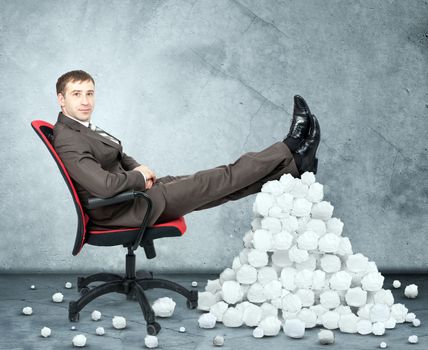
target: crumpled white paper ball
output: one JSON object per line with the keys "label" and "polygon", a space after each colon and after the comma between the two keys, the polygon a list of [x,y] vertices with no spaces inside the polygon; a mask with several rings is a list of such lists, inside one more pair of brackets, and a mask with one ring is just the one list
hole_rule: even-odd
{"label": "crumpled white paper ball", "polygon": [[363,255],[363,254],[358,253],[353,255],[348,256],[346,263],[347,268],[352,272],[356,273],[360,273],[366,271],[368,263],[368,258]]}
{"label": "crumpled white paper ball", "polygon": [[258,214],[263,216],[267,216],[270,208],[274,205],[274,198],[270,193],[260,192],[256,195],[256,198],[253,205],[253,212],[254,214]]}
{"label": "crumpled white paper ball", "polygon": [[256,327],[253,331],[253,337],[256,338],[263,338],[264,334],[263,329],[260,327]]}
{"label": "crumpled white paper ball", "polygon": [[371,333],[372,333],[372,323],[370,320],[364,319],[360,319],[357,323],[357,332],[362,335],[367,335]]}
{"label": "crumpled white paper ball", "polygon": [[218,291],[221,290],[221,285],[219,279],[214,279],[216,280],[207,280],[207,284],[205,288],[205,291],[210,292],[213,294],[214,294]]}
{"label": "crumpled white paper ball", "polygon": [[393,283],[393,287],[396,288],[396,289],[401,287],[401,282],[398,280],[394,280]]}
{"label": "crumpled white paper ball", "polygon": [[260,307],[262,311],[262,319],[267,317],[269,316],[273,316],[278,317],[278,308],[269,303],[265,302]]}
{"label": "crumpled white paper ball", "polygon": [[372,333],[375,335],[380,336],[384,334],[385,332],[385,328],[384,323],[380,322],[374,322],[372,326]]}
{"label": "crumpled white paper ball", "polygon": [[148,348],[154,348],[158,347],[158,338],[155,336],[150,335],[146,335],[144,339],[145,345]]}
{"label": "crumpled white paper ball", "polygon": [[332,233],[335,234],[339,236],[341,235],[343,230],[344,224],[339,218],[336,218],[332,217],[334,218],[329,219],[326,224],[328,233]]}
{"label": "crumpled white paper ball", "polygon": [[47,336],[48,338],[51,334],[51,329],[47,327],[43,327],[41,330],[41,335],[46,338]]}
{"label": "crumpled white paper ball", "polygon": [[66,282],[65,285],[66,290],[67,289],[71,289],[72,287],[72,283],[70,282]]}
{"label": "crumpled white paper ball", "polygon": [[307,308],[303,308],[298,312],[297,316],[299,319],[305,323],[305,328],[312,328],[316,326],[317,322],[317,316],[315,312]]}
{"label": "crumpled white paper ball", "polygon": [[309,258],[309,255],[307,250],[299,249],[295,244],[289,251],[289,260],[297,263],[301,263],[305,261]]}
{"label": "crumpled white paper ball", "polygon": [[229,307],[225,312],[223,315],[222,321],[224,325],[224,326],[229,327],[235,327],[233,328],[240,327],[243,323],[243,311],[237,307]]}
{"label": "crumpled white paper ball", "polygon": [[340,237],[336,235],[331,233],[327,233],[319,239],[318,243],[318,247],[321,252],[330,253],[334,253],[338,252],[340,245],[341,241]]}
{"label": "crumpled white paper ball", "polygon": [[263,266],[267,266],[269,258],[267,253],[265,251],[261,251],[256,249],[252,249],[248,254],[248,263],[254,267],[258,268]]}
{"label": "crumpled white paper ball", "polygon": [[293,263],[289,260],[288,251],[282,250],[277,250],[276,252],[275,250],[271,256],[272,262],[274,267],[277,268],[289,267],[292,266]]}
{"label": "crumpled white paper ball", "polygon": [[360,307],[365,305],[367,301],[367,291],[363,290],[359,287],[354,287],[356,288],[350,288],[346,293],[345,297],[346,303],[350,306],[356,307]]}
{"label": "crumpled white paper ball", "polygon": [[293,207],[294,198],[291,194],[287,193],[283,193],[282,195],[276,198],[276,202],[279,207],[281,208],[282,212],[287,213],[289,213]]}
{"label": "crumpled white paper ball", "polygon": [[412,344],[414,344],[418,343],[418,336],[416,335],[412,335],[408,337],[408,342]]}
{"label": "crumpled white paper ball", "polygon": [[259,229],[254,232],[253,241],[254,248],[258,250],[266,252],[267,251],[271,250],[272,246],[273,239],[272,234],[271,232],[264,229]]}
{"label": "crumpled white paper ball", "polygon": [[315,301],[315,293],[310,289],[299,289],[296,293],[297,297],[298,296],[301,301],[303,307],[308,307],[313,305]]}
{"label": "crumpled white paper ball", "polygon": [[332,273],[340,271],[341,267],[341,262],[340,258],[336,255],[330,254],[325,254],[320,260],[321,269],[328,273]]}
{"label": "crumpled white paper ball", "polygon": [[304,336],[305,330],[305,323],[299,319],[288,319],[284,321],[283,329],[284,333],[288,336],[292,338],[301,338]]}
{"label": "crumpled white paper ball", "polygon": [[262,303],[266,301],[266,297],[264,293],[264,287],[258,281],[250,286],[247,292],[247,297],[248,301],[255,303]]}
{"label": "crumpled white paper ball", "polygon": [[32,315],[33,311],[31,307],[27,306],[28,307],[25,307],[22,309],[22,313],[25,315],[30,316],[28,315]]}
{"label": "crumpled white paper ball", "polygon": [[319,237],[317,233],[313,231],[307,231],[300,235],[297,239],[297,245],[299,249],[308,250],[315,250],[318,246],[318,239]]}
{"label": "crumpled white paper ball", "polygon": [[120,316],[114,316],[112,320],[112,324],[115,329],[124,329],[126,326],[126,319],[124,317]]}
{"label": "crumpled white paper ball", "polygon": [[281,219],[282,225],[282,229],[288,232],[293,232],[297,230],[299,226],[298,219],[294,216],[291,216]]}
{"label": "crumpled white paper ball", "polygon": [[310,219],[307,223],[305,227],[305,230],[310,231],[312,231],[318,234],[319,238],[320,237],[327,233],[326,225],[324,221],[319,219]]}
{"label": "crumpled white paper ball", "polygon": [[312,287],[313,273],[314,273],[312,270],[304,269],[300,271],[297,271],[295,277],[294,281],[297,288],[305,289],[309,289]]}
{"label": "crumpled white paper ball", "polygon": [[321,202],[313,204],[311,212],[311,215],[313,219],[329,220],[331,218],[333,211],[334,208],[329,202],[325,201],[321,201]]}
{"label": "crumpled white paper ball", "polygon": [[324,194],[323,189],[323,185],[319,183],[316,182],[312,184],[309,187],[306,197],[308,200],[314,203],[318,203],[322,201]]}
{"label": "crumpled white paper ball", "polygon": [[359,319],[355,314],[351,313],[352,314],[344,314],[340,315],[339,321],[338,323],[340,331],[346,333],[356,333],[357,331],[357,323]]}
{"label": "crumpled white paper ball", "polygon": [[396,320],[392,317],[391,317],[386,321],[384,322],[385,328],[388,329],[394,329],[396,326]]}
{"label": "crumpled white paper ball", "polygon": [[[268,231],[272,234],[279,232],[280,232],[282,227],[281,220],[277,218],[273,217],[266,217],[261,220],[261,221],[262,230]],[[279,209],[281,208],[277,207],[275,207]],[[258,231],[257,229],[254,233]],[[275,208],[274,206],[272,209]]]}
{"label": "crumpled white paper ball", "polygon": [[224,337],[219,335],[218,335],[213,338],[213,345],[216,346],[223,346],[224,344]]}
{"label": "crumpled white paper ball", "polygon": [[321,330],[318,334],[318,339],[320,343],[320,344],[324,345],[333,344],[335,341],[334,333],[330,330]]}
{"label": "crumpled white paper ball", "polygon": [[320,301],[321,305],[328,309],[331,309],[335,308],[340,305],[340,299],[339,295],[337,291],[331,290],[327,290],[320,294]]}
{"label": "crumpled white paper ball", "polygon": [[220,284],[222,284],[226,281],[233,280],[235,280],[236,276],[236,272],[234,270],[230,268],[225,268],[227,269],[223,270],[219,277]]}
{"label": "crumpled white paper ball", "polygon": [[[277,251],[284,251],[288,250],[291,246],[293,242],[294,237],[288,232],[286,231],[281,231],[281,232],[274,234],[272,238],[272,248]],[[287,259],[288,257],[288,252],[284,252],[287,253]]]}
{"label": "crumpled white paper ball", "polygon": [[99,310],[94,310],[91,314],[91,316],[92,320],[96,321],[100,320],[101,316],[101,312],[97,311]]}
{"label": "crumpled white paper ball", "polygon": [[390,317],[390,309],[388,305],[384,304],[379,304],[375,303],[372,307],[370,311],[370,320],[373,322],[383,322],[387,321]]}
{"label": "crumpled white paper ball", "polygon": [[345,291],[349,289],[351,285],[352,280],[352,276],[348,273],[345,271],[338,271],[331,276],[330,281],[330,285],[331,289],[343,291]]}
{"label": "crumpled white paper ball", "polygon": [[155,311],[155,316],[164,317],[170,317],[173,313],[175,309],[176,303],[174,302],[172,298],[167,297],[163,297],[156,300],[155,300],[152,306],[154,313]]}
{"label": "crumpled white paper ball", "polygon": [[254,304],[250,303],[245,309],[243,313],[243,321],[246,325],[250,327],[254,327],[258,326],[261,320],[262,316],[262,309],[258,306]]}
{"label": "crumpled white paper ball", "polygon": [[392,306],[394,302],[394,298],[392,294],[391,290],[386,290],[382,289],[378,291],[377,291],[374,296],[374,302],[377,303],[381,304],[385,304],[389,306]]}
{"label": "crumpled white paper ball", "polygon": [[277,196],[283,193],[284,189],[284,185],[278,180],[272,180],[263,184],[262,189],[261,187],[261,192],[270,193],[274,195],[275,196]]}
{"label": "crumpled white paper ball", "polygon": [[384,278],[380,273],[376,272],[370,272],[362,278],[361,282],[362,286],[362,288],[368,291],[377,291],[381,289],[382,289]]}
{"label": "crumpled white paper ball", "polygon": [[235,256],[233,259],[232,264],[232,269],[237,270],[242,266],[241,261],[239,258],[239,256]]}
{"label": "crumpled white paper ball", "polygon": [[228,308],[228,304],[223,301],[220,301],[210,307],[209,312],[215,316],[218,322],[222,322],[222,319],[223,315]]}
{"label": "crumpled white paper ball", "polygon": [[303,173],[300,178],[302,182],[303,183],[309,186],[312,185],[315,181],[315,176],[313,172],[311,172],[307,171]]}
{"label": "crumpled white paper ball", "polygon": [[216,318],[213,314],[209,313],[204,313],[206,314],[203,314],[199,317],[198,322],[200,328],[209,329],[214,328],[216,324],[217,319]]}
{"label": "crumpled white paper ball", "polygon": [[408,310],[404,305],[400,303],[397,303],[392,305],[390,310],[391,314],[391,315],[397,322],[398,323],[403,323],[405,322],[405,318],[408,312]]}
{"label": "crumpled white paper ball", "polygon": [[243,297],[243,292],[239,283],[235,281],[225,281],[222,286],[222,290],[223,300],[229,304],[234,304],[241,301]]}
{"label": "crumpled white paper ball", "polygon": [[407,286],[406,285],[404,293],[407,298],[416,298],[418,295],[418,286],[414,284],[411,284]]}
{"label": "crumpled white paper ball", "polygon": [[285,312],[286,311],[293,313],[296,313],[301,310],[302,306],[302,303],[300,299],[297,295],[290,293],[282,297],[282,308]]}
{"label": "crumpled white paper ball", "polygon": [[96,334],[100,336],[104,335],[105,333],[104,327],[100,327],[102,326],[96,328]]}
{"label": "crumpled white paper ball", "polygon": [[300,217],[309,216],[311,212],[312,206],[312,202],[311,202],[304,198],[295,198],[293,203],[293,207],[291,211],[291,214],[295,216]]}
{"label": "crumpled white paper ball", "polygon": [[275,316],[268,316],[261,321],[258,327],[262,329],[263,331],[264,336],[276,336],[279,332],[281,327],[281,323],[277,317]]}
{"label": "crumpled white paper ball", "polygon": [[53,302],[60,303],[63,301],[63,294],[59,292],[52,294],[52,298]]}
{"label": "crumpled white paper ball", "polygon": [[73,337],[72,342],[75,347],[84,347],[86,344],[87,339],[86,339],[85,335],[81,334],[80,334]]}
{"label": "crumpled white paper ball", "polygon": [[303,198],[307,195],[309,187],[309,186],[302,182],[300,179],[296,178],[294,180],[294,185],[290,191],[290,195],[291,194],[297,199]]}

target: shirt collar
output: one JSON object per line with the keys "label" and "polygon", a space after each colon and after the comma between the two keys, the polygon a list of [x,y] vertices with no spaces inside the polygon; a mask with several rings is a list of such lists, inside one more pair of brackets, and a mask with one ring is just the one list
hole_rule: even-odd
{"label": "shirt collar", "polygon": [[65,116],[78,122],[86,127],[89,127],[90,122],[84,122],[70,116],[66,115],[63,113],[61,113]]}

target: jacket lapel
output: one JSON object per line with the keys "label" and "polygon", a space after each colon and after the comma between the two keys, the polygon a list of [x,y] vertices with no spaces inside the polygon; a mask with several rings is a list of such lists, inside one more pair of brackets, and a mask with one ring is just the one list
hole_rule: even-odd
{"label": "jacket lapel", "polygon": [[59,112],[58,118],[58,122],[62,123],[75,130],[80,132],[89,137],[93,138],[106,144],[117,149],[122,153],[122,148],[120,140],[119,139],[119,144],[107,138],[100,135],[94,131],[80,123],[66,116],[61,112]]}

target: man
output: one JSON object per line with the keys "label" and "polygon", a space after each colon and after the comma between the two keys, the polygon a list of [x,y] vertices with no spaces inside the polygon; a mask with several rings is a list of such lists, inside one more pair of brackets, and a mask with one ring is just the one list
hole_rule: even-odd
{"label": "man", "polygon": [[[56,86],[58,100],[61,110],[54,128],[54,146],[73,180],[80,199],[84,201],[90,197],[108,198],[128,190],[146,191],[153,203],[152,211],[149,217],[149,225],[169,221],[196,210],[206,209],[259,192],[265,182],[279,178],[285,173],[290,173],[296,178],[306,171],[317,172],[317,160],[315,156],[320,140],[320,128],[316,117],[312,115],[304,99],[296,94],[294,98],[293,118],[289,132],[286,138],[259,152],[248,152],[231,164],[197,172],[193,175],[156,177],[155,173],[147,166],[139,164],[136,160],[123,152],[120,140],[91,124],[91,117],[95,104],[95,81],[87,72],[78,70],[66,73],[58,79]],[[87,211],[93,227],[114,228],[140,226],[147,209],[146,201],[141,197],[134,200]]]}

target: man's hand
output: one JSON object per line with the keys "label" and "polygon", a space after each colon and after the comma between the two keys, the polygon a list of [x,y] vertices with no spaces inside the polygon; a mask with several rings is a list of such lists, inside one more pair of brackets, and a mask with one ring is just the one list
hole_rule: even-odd
{"label": "man's hand", "polygon": [[146,184],[145,182],[146,189],[150,189],[152,187],[156,180],[156,176],[154,172],[151,169],[144,165],[141,165],[133,169],[134,170],[140,171],[145,177],[146,179]]}

